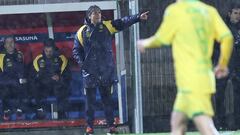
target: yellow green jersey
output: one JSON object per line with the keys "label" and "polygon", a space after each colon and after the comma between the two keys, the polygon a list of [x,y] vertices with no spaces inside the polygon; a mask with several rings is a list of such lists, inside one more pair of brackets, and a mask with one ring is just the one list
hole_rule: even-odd
{"label": "yellow green jersey", "polygon": [[[179,92],[190,92],[215,93],[215,79],[212,67],[211,56],[212,56],[214,40],[216,40],[222,43],[222,40],[226,37],[233,37],[230,31],[223,21],[215,8],[201,2],[197,0],[182,0],[181,2],[177,2],[168,6],[164,14],[164,18],[162,23],[160,27],[156,33],[151,39],[149,44],[144,47],[147,48],[152,48],[159,47],[163,45],[172,45],[173,54],[175,70],[177,86]],[[220,64],[223,66],[227,66],[229,58],[231,54],[232,46],[231,42],[230,42],[223,45],[224,48],[222,57],[220,59]]]}

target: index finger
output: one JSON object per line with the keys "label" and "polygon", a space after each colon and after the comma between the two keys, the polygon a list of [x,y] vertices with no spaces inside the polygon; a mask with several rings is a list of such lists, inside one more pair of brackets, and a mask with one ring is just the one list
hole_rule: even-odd
{"label": "index finger", "polygon": [[151,11],[147,11],[143,13],[141,13],[145,15],[149,13]]}

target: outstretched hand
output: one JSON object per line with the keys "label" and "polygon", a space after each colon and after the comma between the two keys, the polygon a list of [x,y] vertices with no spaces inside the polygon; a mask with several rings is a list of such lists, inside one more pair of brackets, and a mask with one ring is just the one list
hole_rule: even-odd
{"label": "outstretched hand", "polygon": [[140,18],[142,20],[147,20],[148,19],[148,15],[149,11],[148,11],[141,13]]}

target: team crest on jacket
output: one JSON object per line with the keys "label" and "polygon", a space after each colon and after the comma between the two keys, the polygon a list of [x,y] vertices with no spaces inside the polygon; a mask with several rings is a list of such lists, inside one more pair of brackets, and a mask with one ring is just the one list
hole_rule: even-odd
{"label": "team crest on jacket", "polygon": [[13,65],[13,64],[9,58],[8,59],[7,57],[6,62],[7,67],[12,67]]}
{"label": "team crest on jacket", "polygon": [[21,62],[22,60],[22,54],[18,53],[17,58],[18,56],[18,61]]}
{"label": "team crest on jacket", "polygon": [[40,60],[39,65],[40,68],[44,68],[45,66],[45,62],[42,58],[42,60]]}
{"label": "team crest on jacket", "polygon": [[86,31],[86,37],[89,38],[91,34],[91,31],[89,27],[88,27]]}
{"label": "team crest on jacket", "polygon": [[103,25],[101,23],[99,26],[99,32],[102,32],[103,30]]}
{"label": "team crest on jacket", "polygon": [[86,31],[86,37],[89,38],[90,36],[90,31]]}

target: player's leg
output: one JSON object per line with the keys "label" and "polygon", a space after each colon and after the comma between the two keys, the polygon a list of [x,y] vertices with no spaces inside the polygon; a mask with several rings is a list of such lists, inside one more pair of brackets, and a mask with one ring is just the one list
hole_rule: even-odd
{"label": "player's leg", "polygon": [[187,129],[187,116],[183,113],[174,111],[173,113],[172,111],[171,118],[171,135],[184,135]]}
{"label": "player's leg", "polygon": [[211,117],[207,115],[198,115],[200,116],[195,116],[193,119],[194,123],[201,134],[202,135],[219,135],[219,134],[215,127],[213,122],[212,117]]}
{"label": "player's leg", "polygon": [[92,135],[94,132],[93,128],[94,120],[95,107],[96,101],[96,88],[85,88],[86,94],[86,120],[87,122],[86,135]]}
{"label": "player's leg", "polygon": [[107,122],[109,128],[108,133],[111,134],[117,133],[117,130],[114,124],[114,116],[113,101],[112,97],[111,86],[101,86],[100,85],[99,90],[103,104],[104,104],[104,109],[105,115]]}
{"label": "player's leg", "polygon": [[195,125],[202,135],[217,135],[219,134],[216,129],[213,122],[212,118],[214,115],[214,113],[211,100],[212,94],[210,93],[195,93],[193,94],[192,94],[190,98],[191,98],[192,103],[191,104],[191,108],[192,112],[191,117]]}
{"label": "player's leg", "polygon": [[171,135],[184,135],[187,129],[188,115],[189,110],[188,109],[188,104],[189,104],[188,100],[188,95],[186,93],[178,92],[176,98],[174,105],[174,108],[171,117]]}

